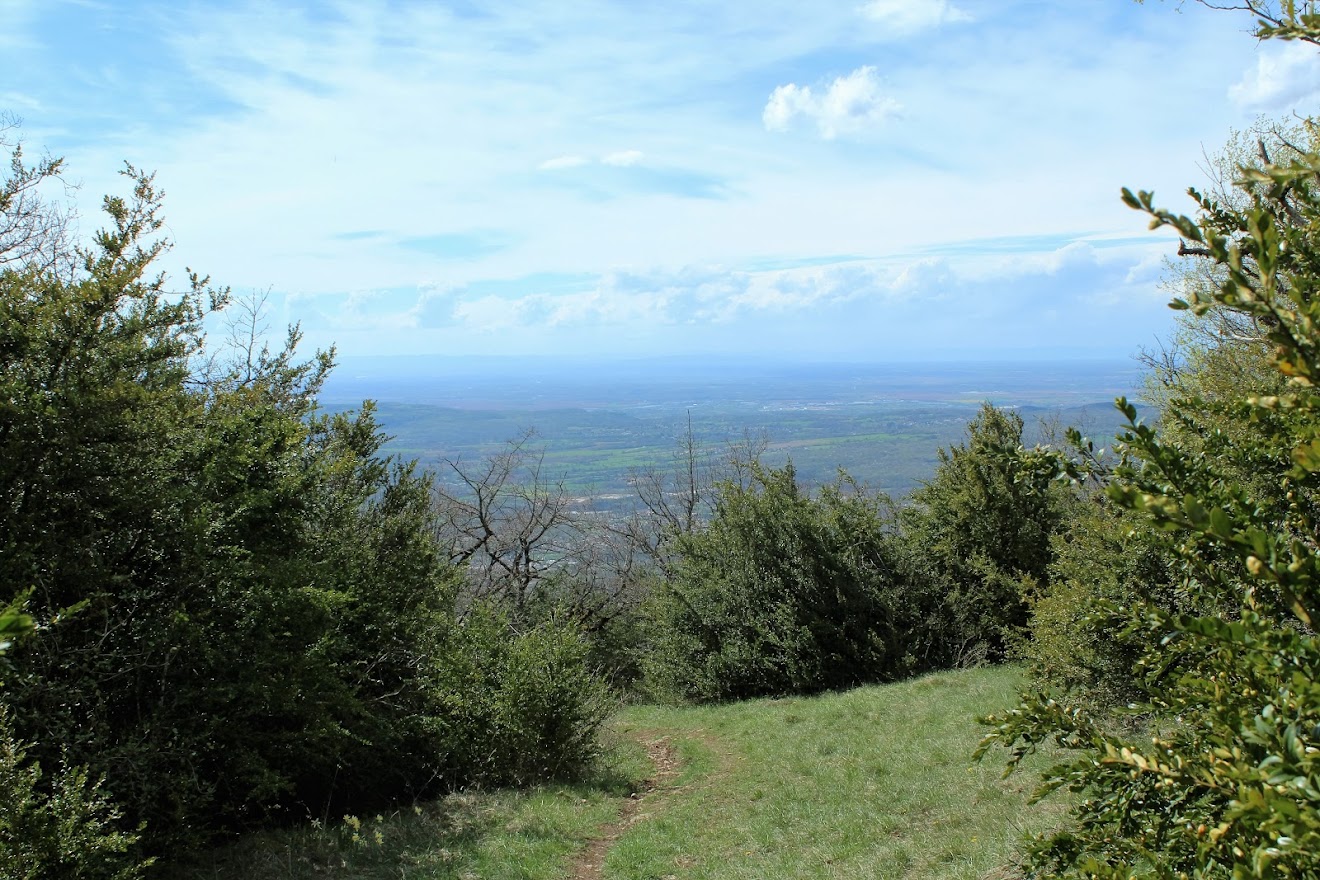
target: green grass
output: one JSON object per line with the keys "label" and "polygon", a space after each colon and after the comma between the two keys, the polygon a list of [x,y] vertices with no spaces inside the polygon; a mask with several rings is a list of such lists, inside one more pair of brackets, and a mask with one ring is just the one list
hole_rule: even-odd
{"label": "green grass", "polygon": [[252,836],[173,870],[173,878],[280,880],[296,878],[483,878],[566,878],[574,858],[602,827],[617,820],[627,797],[651,771],[637,741],[663,739],[681,760],[680,773],[645,798],[604,861],[605,880],[760,880],[764,878],[896,878],[947,880],[1001,876],[1026,834],[1043,830],[1060,820],[1062,804],[1026,805],[1036,774],[1022,771],[1003,781],[1001,755],[973,765],[971,754],[982,733],[974,717],[1012,706],[1021,675],[1011,667],[937,674],[908,682],[819,696],[684,708],[633,706],[620,713],[614,724],[617,743],[598,778],[578,785],[545,787],[526,792],[468,792],[382,818],[363,817],[361,830],[338,820],[328,828],[305,828]]}
{"label": "green grass", "polygon": [[973,717],[1013,705],[1018,676],[1012,669],[989,669],[935,675],[900,684],[816,697],[761,701],[696,709],[632,708],[620,718],[621,729],[668,735],[692,763],[689,777],[668,793],[657,793],[651,818],[620,839],[607,858],[605,876],[614,880],[675,877],[709,880],[740,878],[975,878],[993,874],[1010,862],[1025,834],[1043,830],[1059,820],[1060,805],[1026,805],[1036,776],[1026,772],[1001,780],[1002,763],[992,758],[974,765],[969,758],[982,733]]}
{"label": "green grass", "polygon": [[326,823],[248,835],[238,841],[167,867],[161,874],[173,880],[303,880],[334,878],[349,880],[556,880],[565,876],[569,863],[603,825],[618,817],[620,806],[652,770],[640,745],[622,739],[607,750],[607,760],[597,777],[579,784],[546,786],[524,791],[469,791],[381,816],[338,817]]}

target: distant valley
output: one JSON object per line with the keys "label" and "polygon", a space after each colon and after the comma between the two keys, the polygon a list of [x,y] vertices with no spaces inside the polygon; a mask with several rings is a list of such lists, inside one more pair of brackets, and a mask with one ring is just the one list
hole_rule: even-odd
{"label": "distant valley", "polygon": [[803,482],[814,485],[832,480],[840,467],[868,486],[900,498],[931,475],[940,449],[962,440],[964,426],[984,401],[1015,409],[1024,417],[1032,443],[1052,427],[1073,425],[1107,446],[1121,421],[1112,404],[1116,395],[1138,396],[1144,368],[1134,360],[1017,363],[789,364],[740,360],[681,359],[614,361],[496,358],[363,358],[347,360],[336,369],[320,399],[329,410],[353,408],[366,398],[378,401],[378,419],[392,439],[386,450],[443,472],[445,460],[473,461],[495,452],[528,429],[537,432],[533,445],[544,450],[543,475],[577,495],[609,503],[629,493],[629,476],[642,468],[671,467],[690,418],[693,436],[712,453],[748,438],[765,438],[764,461],[777,466],[790,458]]}

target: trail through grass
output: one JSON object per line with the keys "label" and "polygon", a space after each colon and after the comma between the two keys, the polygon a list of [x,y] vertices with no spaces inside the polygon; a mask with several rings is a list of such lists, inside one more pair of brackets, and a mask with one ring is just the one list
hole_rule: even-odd
{"label": "trail through grass", "polygon": [[964,880],[995,874],[1010,861],[1024,834],[1044,829],[1059,819],[1059,805],[1026,805],[1037,778],[1028,771],[1002,781],[1002,762],[991,759],[974,766],[969,758],[982,733],[973,718],[1014,704],[1018,676],[1012,669],[988,669],[935,675],[896,685],[863,688],[841,694],[684,709],[637,707],[622,714],[619,728],[665,732],[689,763],[685,775],[652,805],[653,817],[621,837],[608,855],[603,876],[615,880],[676,877],[709,880],[768,878],[908,878]]}
{"label": "trail through grass", "polygon": [[477,880],[757,880],[788,878],[951,880],[1002,877],[1024,835],[1057,823],[1063,804],[1027,805],[1042,758],[1006,781],[996,756],[974,765],[970,756],[982,733],[974,718],[1013,705],[1021,675],[1010,667],[937,674],[912,681],[814,697],[766,700],[697,708],[630,707],[618,715],[611,758],[596,778],[574,786],[551,786],[523,792],[466,792],[388,816],[285,831],[255,835],[175,868],[167,877],[224,880],[302,880],[306,878]]}

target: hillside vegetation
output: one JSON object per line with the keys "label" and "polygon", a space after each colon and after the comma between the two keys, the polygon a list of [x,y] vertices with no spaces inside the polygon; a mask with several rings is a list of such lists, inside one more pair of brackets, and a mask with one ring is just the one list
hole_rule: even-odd
{"label": "hillside vegetation", "polygon": [[[1024,836],[1047,829],[1061,817],[1059,807],[1027,806],[1034,773],[1004,780],[997,762],[969,759],[978,735],[973,718],[1011,704],[1022,677],[1005,667],[933,675],[904,683],[812,697],[762,700],[702,708],[634,707],[614,719],[610,772],[580,785],[537,788],[525,793],[469,792],[377,821],[367,816],[360,832],[337,821],[328,829],[266,835],[208,854],[177,875],[267,880],[320,877],[377,878],[417,875],[438,878],[692,878],[976,878],[1007,868]],[[662,759],[658,769],[639,755],[642,743]],[[589,840],[603,835],[608,846],[587,848]]]}
{"label": "hillside vegetation", "polygon": [[[1234,137],[1190,218],[1161,209],[1150,193],[1123,191],[1126,204],[1182,238],[1172,279],[1185,320],[1171,350],[1149,364],[1158,431],[1120,398],[1124,426],[1111,452],[1073,431],[1050,445],[1028,445],[1021,415],[984,404],[921,487],[898,502],[841,473],[833,483],[809,488],[754,435],[720,452],[689,430],[669,467],[634,471],[628,505],[606,516],[582,508],[544,470],[545,455],[526,434],[480,458],[444,461],[441,476],[387,455],[373,405],[327,413],[318,399],[335,353],[299,354],[297,326],[276,350],[260,345],[260,309],[195,274],[176,292],[156,267],[168,247],[153,177],[127,166],[124,195],[105,198],[106,228],[83,242],[58,199],[59,160],[29,164],[17,143],[0,186],[0,850],[0,878],[141,878],[253,833],[293,860],[296,839],[321,850],[298,863],[347,871],[350,848],[376,853],[360,870],[551,877],[599,830],[619,794],[647,774],[635,748],[611,766],[604,729],[624,696],[633,704],[615,723],[659,768],[645,808],[582,852],[574,869],[626,876],[970,876],[988,870],[1061,878],[1310,878],[1320,873],[1320,126],[1295,120]],[[1044,813],[1021,807],[1031,773],[1003,784],[963,762],[982,732],[982,753],[1007,755],[1010,769],[1047,758]],[[1247,0],[1260,36],[1320,45],[1317,14]],[[1019,701],[1005,708],[1012,672],[951,670],[1024,661]],[[400,847],[386,857],[386,815],[398,813]],[[1018,831],[1040,832],[1011,858]],[[230,321],[227,340],[202,332]]]}

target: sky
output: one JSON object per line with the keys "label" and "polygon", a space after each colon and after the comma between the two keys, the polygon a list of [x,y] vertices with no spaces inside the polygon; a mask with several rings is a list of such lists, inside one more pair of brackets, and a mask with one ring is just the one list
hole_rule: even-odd
{"label": "sky", "polygon": [[507,0],[200,2],[177,0],[0,0],[0,110],[19,118],[27,152],[64,156],[84,230],[96,228],[101,195],[124,192],[122,163],[156,171],[173,248],[162,265],[181,284],[187,266],[244,296],[265,295],[272,330],[297,321],[308,347],[336,346],[341,355],[744,356],[810,360],[894,360],[1126,356],[1171,333],[1165,261],[1176,245],[1119,202],[1121,187],[1153,189],[1162,205],[1190,211],[1185,188],[1203,182],[1207,157],[1253,120],[1312,112],[1320,93],[1320,64],[1310,46],[1256,42],[1247,17],[1168,0],[702,0]]}

